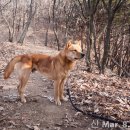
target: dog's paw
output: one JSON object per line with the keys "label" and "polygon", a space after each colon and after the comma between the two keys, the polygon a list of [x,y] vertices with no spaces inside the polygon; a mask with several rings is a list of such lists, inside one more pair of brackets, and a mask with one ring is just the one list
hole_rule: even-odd
{"label": "dog's paw", "polygon": [[61,99],[61,100],[66,102],[67,100],[68,102],[68,98],[63,96]]}
{"label": "dog's paw", "polygon": [[21,102],[24,103],[26,103],[26,99],[25,98],[21,98]]}
{"label": "dog's paw", "polygon": [[59,106],[61,105],[61,101],[59,100],[55,100],[55,104]]}

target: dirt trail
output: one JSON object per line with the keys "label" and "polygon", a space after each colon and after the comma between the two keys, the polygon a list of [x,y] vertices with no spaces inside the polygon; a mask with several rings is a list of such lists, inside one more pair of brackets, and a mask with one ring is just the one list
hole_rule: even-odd
{"label": "dirt trail", "polygon": [[[3,71],[5,67],[12,57],[19,54],[30,53],[44,53],[52,55],[55,55],[59,52],[54,49],[39,45],[27,43],[22,46],[18,44],[6,42],[7,43],[1,43],[0,50],[0,130],[105,130],[120,130],[120,128],[111,128],[107,126],[103,128],[102,126],[103,122],[101,122],[95,126],[95,123],[99,120],[88,117],[76,112],[69,102],[62,102],[62,106],[56,106],[54,102],[53,95],[53,81],[48,80],[42,75],[37,72],[32,73],[28,82],[26,86],[26,92],[25,92],[27,99],[27,103],[23,104],[20,102],[18,93],[16,87],[17,89],[18,82],[16,73],[14,72],[9,79],[5,81],[3,78]],[[88,84],[86,91],[93,89],[93,83],[95,79],[100,79],[100,87],[103,79],[104,81],[104,76],[100,75],[90,74],[84,71],[84,62],[79,61],[75,69],[71,73],[71,77],[68,79],[71,79],[70,85],[72,90],[72,95],[73,97],[75,92],[75,99],[78,94],[80,95],[76,100],[78,101],[77,105],[82,109],[84,109],[80,103],[83,101],[82,96],[85,97],[83,84]],[[78,92],[80,88],[83,93],[82,94]],[[87,104],[86,108],[90,107]],[[126,130],[125,128],[121,130]],[[92,83],[90,82],[92,79]],[[78,90],[75,89],[78,88]],[[85,93],[88,94],[90,93]]]}
{"label": "dirt trail", "polygon": [[37,72],[31,74],[30,78],[27,85],[26,86],[27,103],[23,104],[19,101],[19,97],[16,89],[18,82],[16,78],[16,74],[14,72],[11,76],[11,78],[5,81],[3,78],[2,73],[3,75],[3,69],[9,60],[15,55],[25,53],[33,53],[31,52],[40,53],[48,53],[53,55],[57,53],[58,52],[54,50],[46,47],[44,47],[33,45],[26,44],[23,46],[18,45],[10,43],[3,44],[4,49],[3,50],[1,45],[0,56],[1,58],[0,63],[1,61],[1,66],[0,71],[1,69],[0,78],[0,130],[26,130],[31,129],[38,130],[35,128],[38,128],[42,130],[90,130],[92,120],[89,119],[81,114],[77,116],[75,111],[72,107],[69,102],[63,102],[61,106],[56,106],[53,101],[53,82],[46,79],[40,74]]}

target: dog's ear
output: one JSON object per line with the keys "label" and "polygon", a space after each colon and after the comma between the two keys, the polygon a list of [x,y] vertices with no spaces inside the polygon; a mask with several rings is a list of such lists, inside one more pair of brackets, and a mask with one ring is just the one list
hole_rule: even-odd
{"label": "dog's ear", "polygon": [[80,47],[81,45],[81,40],[80,40],[78,41],[77,42],[77,43]]}
{"label": "dog's ear", "polygon": [[69,48],[72,44],[72,41],[70,39],[66,44],[65,48]]}

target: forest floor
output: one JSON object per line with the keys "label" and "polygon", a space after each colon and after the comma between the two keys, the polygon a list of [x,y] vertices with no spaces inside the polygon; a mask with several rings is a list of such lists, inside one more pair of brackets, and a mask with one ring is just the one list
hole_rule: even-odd
{"label": "forest floor", "polygon": [[[42,75],[37,72],[31,74],[30,78],[27,84],[26,88],[27,103],[23,104],[20,102],[19,97],[17,91],[17,86],[18,82],[16,73],[15,72],[12,74],[10,79],[6,80],[3,79],[3,70],[10,59],[16,55],[26,53],[44,53],[52,55],[57,54],[57,50],[43,46],[28,44],[24,44],[23,46],[13,43],[5,42],[7,43],[1,43],[0,54],[0,111],[0,130],[57,130],[98,130],[109,129],[113,130],[117,129],[119,130],[119,127],[113,128],[103,125],[104,121],[100,121],[97,127],[98,119],[94,119],[81,114],[81,113],[76,112],[68,100],[68,102],[63,102],[61,106],[56,106],[53,99],[53,82],[47,79]],[[107,79],[105,75],[92,74],[85,72],[84,60],[80,60],[74,70],[71,72],[69,81],[72,91],[76,91],[70,93],[74,96],[77,101],[78,107],[81,104],[83,110],[86,105],[83,103],[87,103],[88,107],[91,107],[90,98],[91,100],[90,94],[96,91],[98,84],[94,81],[103,82],[99,80],[105,80],[109,82],[110,79]],[[84,94],[84,89],[89,89],[93,91],[86,90],[87,94],[87,100]],[[101,93],[106,99],[107,94]],[[124,82],[129,85],[129,82],[125,80]],[[89,83],[91,79],[94,84]],[[95,111],[99,112],[98,111],[96,106]],[[121,78],[120,80],[117,82],[121,82]]]}
{"label": "forest floor", "polygon": [[[45,33],[45,30],[43,30],[44,34],[39,32],[35,32],[35,36],[32,30],[29,30],[25,43],[21,46],[20,44],[14,43],[4,42],[7,38],[7,30],[3,30],[3,32],[0,38],[1,43],[0,44],[0,130],[108,130],[127,130],[124,128],[119,126],[117,127],[106,123],[106,122],[83,115],[80,113],[75,111],[70,102],[63,102],[61,106],[56,106],[53,99],[53,82],[47,79],[42,75],[37,72],[32,73],[28,82],[26,86],[26,91],[27,103],[23,104],[20,102],[18,93],[17,92],[17,88],[18,82],[16,73],[14,72],[8,80],[3,80],[3,71],[8,62],[16,55],[20,54],[29,53],[44,53],[54,55],[59,52],[52,48],[53,42],[53,35],[51,31],[49,37],[49,46],[51,47],[46,47],[43,45],[44,41],[43,41]],[[86,70],[85,59],[81,59],[77,64],[75,68],[71,72],[69,77],[67,81],[69,85],[74,102],[78,107],[84,111],[92,111],[98,114],[101,113],[114,119],[126,121],[130,121],[130,79],[126,78],[121,78],[112,72],[107,68],[105,75],[99,75],[95,65],[92,73],[88,73]]]}
{"label": "forest floor", "polygon": [[63,102],[61,106],[56,106],[54,102],[53,101],[53,82],[46,79],[40,74],[36,72],[32,73],[27,85],[26,96],[27,94],[27,103],[23,104],[20,102],[19,97],[17,91],[17,86],[18,82],[17,80],[17,76],[14,72],[11,77],[11,78],[5,81],[3,78],[3,71],[2,71],[8,61],[15,55],[25,53],[33,53],[31,52],[39,53],[56,54],[57,52],[58,51],[45,47],[38,46],[27,44],[22,46],[6,42],[1,45],[0,57],[1,59],[0,63],[1,67],[0,80],[0,130],[25,130],[32,129],[37,130],[38,128],[42,130],[84,130],[90,127],[91,127],[92,120],[82,115],[78,116],[75,115],[76,113],[72,106],[71,106],[69,102]]}

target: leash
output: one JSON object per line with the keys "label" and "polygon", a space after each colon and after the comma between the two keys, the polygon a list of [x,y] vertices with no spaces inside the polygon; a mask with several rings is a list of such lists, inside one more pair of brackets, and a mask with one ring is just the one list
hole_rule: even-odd
{"label": "leash", "polygon": [[116,123],[120,125],[124,125],[125,124],[126,129],[127,127],[130,128],[130,122],[117,120],[112,119],[108,117],[106,117],[100,114],[100,115],[96,113],[88,111],[85,112],[77,107],[73,102],[71,97],[69,88],[68,87],[68,83],[67,86],[67,90],[66,88],[67,94],[69,97],[70,102],[73,107],[76,111],[80,112],[84,115],[86,115],[93,118],[99,119],[105,121],[109,121],[111,123]]}

